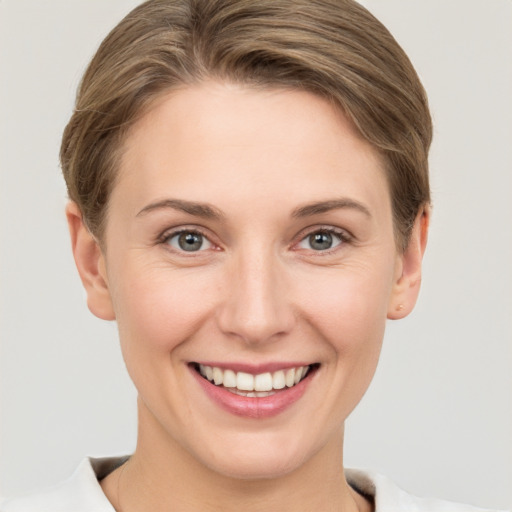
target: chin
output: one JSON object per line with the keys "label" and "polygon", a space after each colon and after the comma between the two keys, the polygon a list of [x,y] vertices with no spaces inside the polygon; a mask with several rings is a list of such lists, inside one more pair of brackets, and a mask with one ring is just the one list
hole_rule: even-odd
{"label": "chin", "polygon": [[299,468],[302,464],[303,460],[299,458],[277,456],[269,459],[268,457],[248,457],[243,454],[238,454],[225,461],[215,461],[218,463],[209,467],[217,473],[229,478],[244,480],[260,480],[281,478],[291,473]]}
{"label": "chin", "polygon": [[247,439],[232,443],[220,451],[221,442],[216,446],[216,450],[209,452],[207,460],[203,452],[200,462],[211,470],[225,477],[246,480],[256,480],[273,479],[283,477],[297,470],[317,452],[313,446],[301,446],[301,442],[291,440],[289,436],[276,436],[281,438],[269,439],[266,435],[264,439]]}

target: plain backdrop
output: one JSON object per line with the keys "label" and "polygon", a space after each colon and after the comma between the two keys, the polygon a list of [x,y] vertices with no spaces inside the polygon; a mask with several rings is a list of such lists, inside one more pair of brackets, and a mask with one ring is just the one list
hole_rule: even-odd
{"label": "plain backdrop", "polygon": [[[431,161],[434,215],[424,270],[424,284],[416,311],[409,318],[388,325],[380,366],[371,388],[346,427],[346,466],[369,467],[386,474],[410,492],[499,508],[512,507],[512,2],[508,0],[366,0],[365,5],[385,23],[411,57],[429,93],[435,124],[435,138]],[[60,136],[72,109],[75,90],[84,67],[102,38],[137,2],[129,0],[0,0],[0,259],[0,413],[0,493],[10,495],[66,478],[84,456],[119,454],[133,451],[136,433],[135,392],[127,376],[118,347],[115,325],[95,319],[86,308],[84,295],[71,256],[63,212],[66,195],[58,164]]]}

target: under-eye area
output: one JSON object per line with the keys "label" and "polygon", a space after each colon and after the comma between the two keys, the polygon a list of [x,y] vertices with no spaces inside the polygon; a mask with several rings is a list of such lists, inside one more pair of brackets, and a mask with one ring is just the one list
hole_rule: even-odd
{"label": "under-eye area", "polygon": [[266,372],[255,374],[227,369],[195,363],[191,363],[192,368],[200,375],[211,383],[217,386],[222,387],[231,392],[238,395],[253,398],[258,398],[270,396],[276,393],[293,387],[305,379],[310,377],[316,372],[320,365],[318,362],[314,364],[283,369],[272,372]]}

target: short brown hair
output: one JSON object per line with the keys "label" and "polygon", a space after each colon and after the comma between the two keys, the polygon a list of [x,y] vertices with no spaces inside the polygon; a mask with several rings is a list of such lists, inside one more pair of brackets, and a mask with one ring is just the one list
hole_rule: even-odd
{"label": "short brown hair", "polygon": [[75,110],[64,132],[61,149],[61,163],[70,198],[77,203],[91,232],[101,239],[103,233],[109,196],[114,184],[126,132],[157,97],[176,87],[214,79],[265,87],[290,87],[308,91],[325,98],[344,111],[362,134],[381,154],[390,187],[397,246],[405,249],[415,217],[430,200],[428,169],[428,152],[432,136],[432,125],[425,92],[415,71],[407,56],[385,27],[362,6],[351,0],[149,0],[133,10],[105,38],[86,71],[78,91]]}

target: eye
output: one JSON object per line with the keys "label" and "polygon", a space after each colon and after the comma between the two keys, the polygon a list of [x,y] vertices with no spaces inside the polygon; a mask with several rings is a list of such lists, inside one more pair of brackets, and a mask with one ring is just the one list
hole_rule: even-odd
{"label": "eye", "polygon": [[298,246],[299,248],[317,251],[326,251],[336,247],[346,240],[343,234],[332,230],[322,229],[309,234],[299,242]]}
{"label": "eye", "polygon": [[178,251],[193,252],[198,252],[212,248],[213,244],[202,234],[196,231],[187,230],[189,231],[181,231],[171,235],[166,238],[165,243],[166,243]]}

